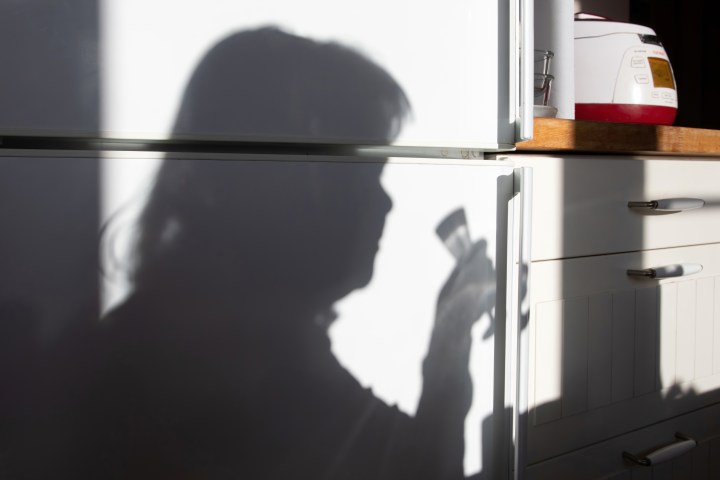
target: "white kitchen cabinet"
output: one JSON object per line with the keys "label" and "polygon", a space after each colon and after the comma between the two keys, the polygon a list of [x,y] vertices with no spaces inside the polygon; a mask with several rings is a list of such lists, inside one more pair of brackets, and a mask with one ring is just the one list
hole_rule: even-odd
{"label": "white kitchen cabinet", "polygon": [[[719,161],[652,156],[639,157],[577,154],[561,156],[511,155],[515,164],[533,167],[534,187],[529,339],[526,479],[588,478],[636,479],[641,478],[718,478],[718,466],[710,460],[720,437],[720,259],[720,213],[716,206],[720,191],[716,184],[720,168]],[[675,441],[676,431],[689,436],[699,443],[691,452],[652,467],[637,466],[622,457],[624,451],[642,455]],[[629,201],[646,201],[691,197],[705,201],[704,207],[688,211],[664,212],[628,208]],[[660,279],[628,276],[628,270],[640,270],[677,264],[702,266],[702,270],[691,275]]]}

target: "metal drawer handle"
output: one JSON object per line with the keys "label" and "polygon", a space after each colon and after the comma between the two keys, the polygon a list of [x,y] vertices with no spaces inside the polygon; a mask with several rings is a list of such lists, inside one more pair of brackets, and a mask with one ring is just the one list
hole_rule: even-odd
{"label": "metal drawer handle", "polygon": [[650,210],[664,212],[675,212],[684,211],[702,208],[705,204],[705,200],[694,198],[667,198],[669,199],[664,199],[648,201],[631,201],[627,203],[629,208]]}
{"label": "metal drawer handle", "polygon": [[641,457],[625,451],[622,454],[624,458],[634,463],[644,466],[652,466],[677,457],[691,450],[697,446],[697,441],[686,435],[676,432],[675,437],[680,441],[667,445],[656,450]]}
{"label": "metal drawer handle", "polygon": [[664,266],[660,267],[643,269],[639,270],[631,269],[627,269],[627,275],[633,277],[640,277],[652,279],[661,279],[687,276],[699,273],[703,270],[702,264],[684,263]]}

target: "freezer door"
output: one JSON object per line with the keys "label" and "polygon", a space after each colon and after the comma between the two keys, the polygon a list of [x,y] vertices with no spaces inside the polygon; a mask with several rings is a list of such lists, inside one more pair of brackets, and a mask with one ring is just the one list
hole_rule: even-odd
{"label": "freezer door", "polygon": [[7,386],[0,400],[2,469],[9,478],[112,478],[405,479],[509,478],[512,467],[513,394],[507,383],[512,377],[513,305],[519,304],[516,272],[518,232],[516,172],[506,165],[491,163],[438,164],[420,160],[305,159],[236,157],[235,161],[119,156],[110,159],[72,158],[60,152],[53,157],[0,157],[0,186],[10,208],[2,208],[4,258],[0,296],[0,383]]}
{"label": "freezer door", "polygon": [[403,0],[153,0],[79,0],[75,2],[4,2],[0,9],[0,49],[4,72],[0,92],[0,134],[119,136],[133,138],[166,138],[170,136],[274,142],[307,142],[488,149],[507,148],[523,135],[520,119],[520,43],[531,38],[531,9],[522,10],[529,0],[414,2]]}

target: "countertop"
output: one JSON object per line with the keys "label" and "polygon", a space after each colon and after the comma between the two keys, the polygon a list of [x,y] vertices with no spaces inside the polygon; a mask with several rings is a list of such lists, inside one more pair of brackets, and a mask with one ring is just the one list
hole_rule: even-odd
{"label": "countertop", "polygon": [[534,118],[534,138],[530,141],[518,143],[517,152],[547,153],[551,152],[639,154],[720,157],[720,130],[712,130],[682,127],[581,121],[549,118]]}

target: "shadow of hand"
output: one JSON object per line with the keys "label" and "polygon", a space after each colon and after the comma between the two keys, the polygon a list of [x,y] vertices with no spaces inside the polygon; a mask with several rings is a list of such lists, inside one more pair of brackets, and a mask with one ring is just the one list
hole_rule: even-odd
{"label": "shadow of hand", "polygon": [[[492,311],[495,301],[495,270],[487,254],[487,246],[486,241],[481,239],[473,244],[466,254],[459,259],[455,268],[440,293],[438,300],[435,329],[440,328],[444,330],[455,331],[459,334],[468,334],[475,322],[485,313],[492,315]],[[490,328],[485,335],[486,339],[492,332],[492,321]]]}

